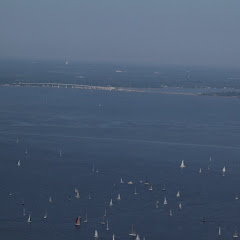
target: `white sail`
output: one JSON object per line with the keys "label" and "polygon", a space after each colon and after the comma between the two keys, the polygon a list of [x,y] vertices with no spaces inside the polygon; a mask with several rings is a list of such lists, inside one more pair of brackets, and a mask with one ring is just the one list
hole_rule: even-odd
{"label": "white sail", "polygon": [[113,233],[112,240],[115,240],[115,235]]}
{"label": "white sail", "polygon": [[108,216],[107,215],[107,210],[105,209],[104,217]]}
{"label": "white sail", "polygon": [[62,156],[62,152],[60,148],[59,155],[61,158]]}
{"label": "white sail", "polygon": [[158,203],[159,205],[159,201],[157,199],[156,204],[156,208],[160,207],[159,206]]}
{"label": "white sail", "polygon": [[80,197],[79,190],[77,188],[75,192],[75,196],[78,200]]}
{"label": "white sail", "polygon": [[98,238],[98,233],[96,229],[95,231],[94,238]]}
{"label": "white sail", "polygon": [[135,186],[135,189],[134,194],[137,195],[137,191]]}
{"label": "white sail", "polygon": [[136,240],[140,240],[140,237],[137,233]]}
{"label": "white sail", "polygon": [[31,214],[30,214],[27,221],[29,223],[31,223]]}
{"label": "white sail", "polygon": [[223,174],[227,171],[226,170],[225,165],[222,170]]}
{"label": "white sail", "polygon": [[137,236],[136,235],[135,228],[134,230],[134,225],[132,223],[131,233],[129,235],[133,237]]}
{"label": "white sail", "polygon": [[113,206],[113,200],[111,198],[109,206]]}
{"label": "white sail", "polygon": [[178,191],[176,195],[179,199],[180,196],[180,191]]}
{"label": "white sail", "polygon": [[86,216],[84,222],[85,223],[89,222],[88,221],[87,217],[87,213],[86,212]]}
{"label": "white sail", "polygon": [[20,159],[17,164],[18,167],[22,166],[21,165]]}
{"label": "white sail", "polygon": [[129,181],[128,184],[131,185],[134,183],[131,181]]}
{"label": "white sail", "polygon": [[238,238],[238,235],[237,231],[235,231],[233,237],[234,238]]}
{"label": "white sail", "polygon": [[48,215],[47,214],[47,209],[45,212],[44,219],[46,219]]}
{"label": "white sail", "polygon": [[122,184],[124,183],[122,177],[120,180],[121,185]]}
{"label": "white sail", "polygon": [[27,149],[26,149],[25,153],[27,156],[28,152]]}
{"label": "white sail", "polygon": [[221,227],[219,225],[218,234],[220,237],[221,235]]}
{"label": "white sail", "polygon": [[169,216],[172,216],[172,210],[170,208]]}
{"label": "white sail", "polygon": [[165,196],[164,201],[164,203],[162,204],[167,205],[167,200]]}
{"label": "white sail", "polygon": [[52,203],[52,197],[50,195],[49,199],[49,203]]}
{"label": "white sail", "polygon": [[149,186],[149,191],[152,191],[153,189],[152,185]]}
{"label": "white sail", "polygon": [[108,231],[109,230],[108,219],[106,225],[106,230]]}
{"label": "white sail", "polygon": [[23,216],[27,215],[26,214],[25,208],[23,208]]}
{"label": "white sail", "polygon": [[119,192],[117,199],[117,200],[121,200],[120,194]]}
{"label": "white sail", "polygon": [[180,201],[179,206],[179,210],[183,209],[182,208],[182,205]]}
{"label": "white sail", "polygon": [[200,167],[199,172],[200,175],[202,171],[202,170]]}
{"label": "white sail", "polygon": [[93,163],[92,172],[95,172],[95,167]]}
{"label": "white sail", "polygon": [[181,168],[185,168],[186,167],[183,159],[180,166]]}

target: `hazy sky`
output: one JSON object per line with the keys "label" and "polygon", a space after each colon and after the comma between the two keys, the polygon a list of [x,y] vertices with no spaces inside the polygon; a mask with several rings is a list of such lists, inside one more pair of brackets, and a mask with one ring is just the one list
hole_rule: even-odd
{"label": "hazy sky", "polygon": [[108,0],[0,0],[0,57],[14,57],[54,59],[62,59],[66,57],[87,61],[141,62],[163,64],[223,65],[240,67],[240,0]]}

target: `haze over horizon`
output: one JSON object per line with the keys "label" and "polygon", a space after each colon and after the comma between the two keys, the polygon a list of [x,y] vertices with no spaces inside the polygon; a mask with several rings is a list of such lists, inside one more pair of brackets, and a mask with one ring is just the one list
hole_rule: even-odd
{"label": "haze over horizon", "polygon": [[68,59],[85,61],[160,64],[181,64],[240,67],[240,50],[239,46],[240,38],[239,24],[240,20],[240,2],[235,0],[202,1],[178,0],[146,1],[142,0],[122,1],[98,0],[83,0],[79,1],[71,0],[45,0],[37,1],[25,0],[19,1],[15,0],[11,1],[3,0],[0,4],[0,26],[1,30],[0,49],[0,58],[8,57],[13,58],[51,59]]}

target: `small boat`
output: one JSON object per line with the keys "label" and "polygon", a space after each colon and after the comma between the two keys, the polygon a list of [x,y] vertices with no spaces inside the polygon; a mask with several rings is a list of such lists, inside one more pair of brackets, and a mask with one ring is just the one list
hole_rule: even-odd
{"label": "small boat", "polygon": [[131,185],[133,184],[133,181],[129,181],[128,184]]}
{"label": "small boat", "polygon": [[135,186],[134,196],[135,195],[137,195],[138,194]]}
{"label": "small boat", "polygon": [[124,183],[122,177],[120,180],[121,185],[122,184]]}
{"label": "small boat", "polygon": [[92,199],[91,194],[89,194],[88,199],[91,200]]}
{"label": "small boat", "polygon": [[202,173],[202,169],[200,167],[199,172],[200,175]]}
{"label": "small boat", "polygon": [[109,230],[108,219],[106,225],[106,230],[108,231]]}
{"label": "small boat", "polygon": [[165,183],[162,188],[162,191],[166,191],[166,188]]}
{"label": "small boat", "polygon": [[45,212],[44,219],[46,219],[48,215],[47,213],[47,209]]}
{"label": "small boat", "polygon": [[112,240],[115,240],[115,235],[113,233]]}
{"label": "small boat", "polygon": [[89,222],[88,221],[87,217],[87,213],[86,212],[86,216],[84,222],[85,223]]}
{"label": "small boat", "polygon": [[52,203],[52,197],[50,195],[49,199],[49,203]]}
{"label": "small boat", "polygon": [[236,194],[235,199],[236,200],[238,200],[238,194]]}
{"label": "small boat", "polygon": [[153,189],[152,185],[149,186],[149,191],[152,191]]}
{"label": "small boat", "polygon": [[108,216],[107,215],[107,210],[105,208],[104,217]]}
{"label": "small boat", "polygon": [[156,204],[156,208],[160,207],[159,206],[159,201],[157,199]]}
{"label": "small boat", "polygon": [[62,152],[60,148],[59,155],[61,158],[62,156]]}
{"label": "small boat", "polygon": [[113,202],[111,198],[109,206],[113,206]]}
{"label": "small boat", "polygon": [[210,156],[209,160],[211,163],[212,159],[211,156]]}
{"label": "small boat", "polygon": [[167,200],[165,196],[164,201],[164,203],[162,204],[167,205]]}
{"label": "small boat", "polygon": [[180,166],[181,169],[182,167],[182,169],[186,167],[183,159]]}
{"label": "small boat", "polygon": [[137,233],[136,240],[140,240],[140,237]]}
{"label": "small boat", "polygon": [[79,199],[80,198],[79,191],[78,189],[75,189],[75,198]]}
{"label": "small boat", "polygon": [[27,215],[26,214],[25,208],[23,208],[23,216]]}
{"label": "small boat", "polygon": [[223,175],[223,177],[226,171],[225,165],[222,170]]}
{"label": "small boat", "polygon": [[180,191],[178,191],[176,195],[176,197],[178,197],[179,199],[180,195]]}
{"label": "small boat", "polygon": [[182,205],[180,201],[179,206],[179,210],[183,209],[182,208]]}
{"label": "small boat", "polygon": [[149,183],[147,177],[146,178],[144,184],[145,185],[149,185]]}
{"label": "small boat", "polygon": [[27,156],[28,152],[27,149],[26,149],[25,153]]}
{"label": "small boat", "polygon": [[9,192],[9,196],[12,196],[12,192]]}
{"label": "small boat", "polygon": [[118,194],[117,200],[121,200],[120,194]]}
{"label": "small boat", "polygon": [[17,166],[20,167],[21,165],[20,159],[17,163]]}
{"label": "small boat", "polygon": [[82,217],[78,216],[75,221],[75,226],[80,226],[81,222],[81,218]]}
{"label": "small boat", "polygon": [[170,208],[169,216],[172,216],[172,210]]}
{"label": "small boat", "polygon": [[102,225],[105,225],[105,216],[103,216],[103,218],[101,222]]}
{"label": "small boat", "polygon": [[136,234],[133,223],[132,225],[131,232],[129,235],[133,237],[136,237]]}
{"label": "small boat", "polygon": [[95,230],[94,237],[94,238],[98,238],[98,234],[97,230]]}
{"label": "small boat", "polygon": [[218,234],[220,237],[221,235],[221,227],[219,225]]}
{"label": "small boat", "polygon": [[234,238],[238,238],[238,235],[237,231],[235,231],[233,237]]}
{"label": "small boat", "polygon": [[28,223],[31,223],[31,214],[30,214],[27,220]]}
{"label": "small boat", "polygon": [[99,173],[98,167],[96,170],[96,173]]}

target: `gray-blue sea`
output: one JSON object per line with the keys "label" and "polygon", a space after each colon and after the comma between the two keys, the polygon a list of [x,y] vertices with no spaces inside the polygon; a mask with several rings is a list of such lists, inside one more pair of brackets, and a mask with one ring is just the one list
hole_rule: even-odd
{"label": "gray-blue sea", "polygon": [[[240,197],[240,101],[236,98],[213,97],[188,95],[163,94],[156,92],[119,92],[56,88],[0,87],[0,239],[27,239],[42,240],[83,239],[87,240],[94,239],[94,230],[98,231],[100,240],[112,239],[112,233],[119,239],[132,239],[129,235],[132,223],[139,236],[147,240],[168,239],[232,239],[235,230],[240,231],[240,199],[236,201],[236,195]],[[109,223],[109,231],[101,223],[106,208],[107,214],[106,219]],[[77,216],[82,216],[81,226],[77,229],[74,224]],[[146,177],[153,188],[152,192],[144,184]],[[186,168],[180,169],[181,160],[185,161]],[[79,190],[80,198],[75,197],[75,187]],[[218,236],[218,226],[222,228],[222,236]],[[31,224],[26,222],[30,213],[32,220]],[[225,177],[221,172],[225,165],[226,169]],[[88,223],[84,223],[86,212],[88,216]],[[48,213],[48,218],[43,219],[46,209]],[[116,200],[118,193],[121,193],[121,200]],[[168,205],[163,205],[164,196],[167,200]],[[179,190],[181,194],[180,198],[175,197]],[[113,207],[108,206],[112,197]],[[182,206],[181,211],[177,205],[181,202]],[[48,203],[50,195],[53,203]],[[173,216],[168,216],[171,208]],[[16,165],[20,159],[21,167]],[[95,172],[91,171],[94,163]],[[165,184],[166,191],[161,191]],[[126,183],[133,180],[132,185]],[[156,201],[160,202],[156,209]],[[135,187],[138,194],[134,195]],[[120,183],[121,177],[125,183]],[[23,217],[23,207],[26,213]],[[206,222],[201,221],[205,216]],[[62,156],[58,155],[61,149]]]}

